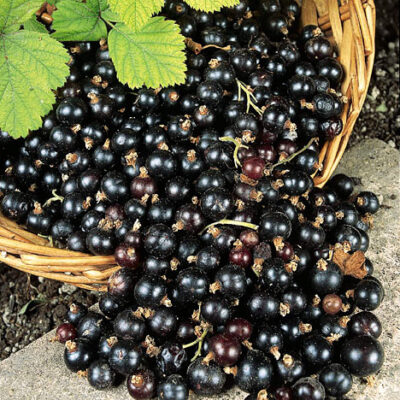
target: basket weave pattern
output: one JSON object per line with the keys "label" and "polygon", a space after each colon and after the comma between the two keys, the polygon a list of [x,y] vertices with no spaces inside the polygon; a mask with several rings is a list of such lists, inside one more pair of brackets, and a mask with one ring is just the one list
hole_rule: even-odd
{"label": "basket weave pattern", "polygon": [[[372,72],[375,50],[375,6],[373,0],[341,0],[340,7],[337,0],[302,0],[301,26],[312,24],[319,26],[325,33],[337,50],[338,58],[345,70],[345,77],[341,90],[347,99],[342,116],[344,129],[341,134],[331,141],[325,143],[320,153],[319,162],[322,168],[314,178],[315,185],[320,187],[324,185],[337,166],[345,150],[354,125],[365,100]],[[108,277],[119,268],[113,256],[94,256],[55,248],[45,239],[28,232],[14,222],[4,218],[0,213],[0,261],[10,266],[26,273],[72,284],[85,289],[92,290],[105,291]]]}

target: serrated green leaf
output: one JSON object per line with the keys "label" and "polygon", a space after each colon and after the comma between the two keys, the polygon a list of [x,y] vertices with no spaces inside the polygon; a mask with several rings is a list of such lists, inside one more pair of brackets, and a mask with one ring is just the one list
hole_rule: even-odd
{"label": "serrated green leaf", "polygon": [[101,15],[104,20],[111,22],[122,22],[122,20],[120,16],[109,8],[107,8],[107,9],[101,12]]}
{"label": "serrated green leaf", "polygon": [[191,7],[197,10],[205,11],[207,12],[211,12],[220,11],[222,8],[227,7],[232,7],[238,4],[240,0],[186,0],[186,3]]}
{"label": "serrated green leaf", "polygon": [[14,137],[26,136],[29,130],[38,129],[42,123],[41,117],[49,112],[55,100],[55,96],[52,90],[62,85],[69,73],[69,69],[66,63],[70,60],[68,53],[62,44],[53,39],[48,35],[24,30],[0,36],[0,129],[8,132]]}
{"label": "serrated green leaf", "polygon": [[43,2],[42,0],[0,0],[0,32],[11,32],[19,30],[20,25],[30,18],[33,13],[38,10]]}
{"label": "serrated green leaf", "polygon": [[108,5],[106,0],[88,0],[84,3],[79,0],[62,0],[57,3],[57,9],[53,14],[53,22],[52,26],[55,31],[52,35],[56,39],[64,41],[78,41],[82,40],[89,41],[96,41],[107,37],[107,30],[105,22],[101,18],[101,13],[108,9]]}
{"label": "serrated green leaf", "polygon": [[48,32],[45,26],[37,20],[35,15],[32,15],[26,22],[25,20],[24,26],[23,24],[25,30],[42,33],[46,33],[47,34]]}
{"label": "serrated green leaf", "polygon": [[120,16],[122,21],[131,29],[136,32],[140,30],[140,28],[144,26],[154,14],[160,12],[164,4],[164,0],[107,0],[112,10]]}
{"label": "serrated green leaf", "polygon": [[184,83],[186,67],[184,49],[185,49],[184,38],[180,33],[179,26],[172,21],[166,20],[162,17],[153,17],[149,21],[140,31],[136,32],[131,31],[125,24],[119,23],[109,32],[108,42],[110,55],[116,68],[118,78],[121,82],[126,83],[132,88],[140,87],[144,85],[154,88]]}

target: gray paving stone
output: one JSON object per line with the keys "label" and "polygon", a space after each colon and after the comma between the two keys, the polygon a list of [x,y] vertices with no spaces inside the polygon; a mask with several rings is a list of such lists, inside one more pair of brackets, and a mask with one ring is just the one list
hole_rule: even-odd
{"label": "gray paving stone", "polygon": [[[347,398],[358,400],[400,400],[400,394],[400,262],[400,183],[399,152],[380,140],[367,140],[348,151],[341,162],[337,172],[343,172],[351,176],[360,178],[362,184],[358,189],[372,190],[380,194],[382,207],[375,218],[375,226],[370,235],[371,245],[367,255],[374,263],[376,276],[385,284],[386,298],[383,304],[376,312],[383,324],[384,330],[381,339],[386,351],[386,363],[378,375],[376,384],[370,388],[356,378],[354,389]],[[0,363],[0,400],[112,400],[129,398],[124,385],[118,388],[101,392],[93,390],[85,380],[67,371],[62,362],[62,345],[48,342],[55,333],[52,332]],[[246,394],[234,388],[226,394],[215,397],[221,400],[243,400]]]}

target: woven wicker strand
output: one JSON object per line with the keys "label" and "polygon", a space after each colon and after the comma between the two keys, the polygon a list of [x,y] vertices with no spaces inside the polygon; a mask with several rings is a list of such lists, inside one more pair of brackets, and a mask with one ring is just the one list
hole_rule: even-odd
{"label": "woven wicker strand", "polygon": [[[321,28],[335,47],[345,71],[345,78],[341,88],[342,93],[347,99],[342,115],[343,127],[342,133],[330,142],[326,142],[321,150],[319,158],[321,169],[314,179],[315,185],[322,188],[336,168],[344,152],[355,123],[366,97],[372,71],[375,52],[375,6],[373,0],[342,0],[340,7],[337,0],[302,0],[301,26],[312,24]],[[119,268],[113,256],[93,256],[52,247],[48,240],[28,232],[14,222],[4,218],[0,213],[0,261],[16,269],[33,275],[68,283],[87,290],[105,291],[107,287],[107,279]]]}

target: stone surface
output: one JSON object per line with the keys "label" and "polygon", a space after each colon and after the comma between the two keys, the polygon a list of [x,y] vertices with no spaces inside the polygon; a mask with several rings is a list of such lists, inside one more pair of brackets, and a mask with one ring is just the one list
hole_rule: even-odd
{"label": "stone surface", "polygon": [[[382,322],[384,329],[381,340],[386,352],[386,362],[378,375],[374,386],[369,387],[359,380],[355,378],[355,387],[348,397],[357,400],[400,400],[400,315],[399,311],[400,303],[400,185],[399,151],[378,140],[368,140],[347,151],[337,171],[361,179],[362,185],[356,189],[371,190],[379,194],[382,206],[375,218],[375,225],[370,234],[371,245],[367,255],[373,262],[375,267],[375,275],[385,284],[386,296],[385,301],[376,312]],[[63,349],[60,344],[49,343],[50,338],[55,334],[52,332],[0,363],[0,399],[19,400],[68,400],[72,399],[99,400],[114,400],[129,397],[123,384],[118,388],[101,392],[93,390],[83,378],[79,378],[65,368],[62,359]],[[242,400],[246,395],[242,392],[234,389],[226,394],[215,397],[221,400]]]}

